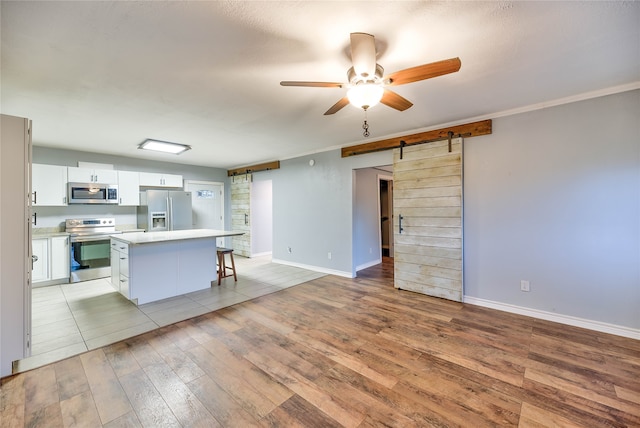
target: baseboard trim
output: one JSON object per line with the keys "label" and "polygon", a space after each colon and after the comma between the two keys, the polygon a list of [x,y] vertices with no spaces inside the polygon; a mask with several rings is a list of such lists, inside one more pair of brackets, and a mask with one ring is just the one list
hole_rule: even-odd
{"label": "baseboard trim", "polygon": [[297,267],[313,271],[327,274],[340,276],[348,278],[354,278],[353,274],[350,272],[336,270],[310,265],[287,261],[279,259],[273,259],[272,257],[272,262],[290,266]]}
{"label": "baseboard trim", "polygon": [[596,331],[634,339],[640,340],[640,330],[622,326],[591,320],[534,309],[509,304],[487,300],[468,296],[463,296],[463,302],[466,303],[503,311],[559,323],[588,329]]}
{"label": "baseboard trim", "polygon": [[259,253],[251,254],[251,258],[256,257],[258,257],[270,255],[273,253],[270,251],[267,252],[263,252]]}
{"label": "baseboard trim", "polygon": [[377,259],[363,264],[356,267],[356,272],[379,264],[383,262],[382,261],[381,259]]}

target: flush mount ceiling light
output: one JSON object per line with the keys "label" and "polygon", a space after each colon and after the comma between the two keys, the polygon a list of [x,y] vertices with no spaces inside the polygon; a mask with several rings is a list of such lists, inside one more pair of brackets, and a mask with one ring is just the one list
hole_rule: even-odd
{"label": "flush mount ceiling light", "polygon": [[176,155],[191,149],[190,146],[181,144],[151,139],[147,139],[137,147],[140,149],[155,151],[166,153],[176,154]]}

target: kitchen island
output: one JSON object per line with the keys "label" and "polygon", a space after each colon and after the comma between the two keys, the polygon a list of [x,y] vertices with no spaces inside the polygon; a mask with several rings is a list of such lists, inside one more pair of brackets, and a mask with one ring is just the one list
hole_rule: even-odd
{"label": "kitchen island", "polygon": [[242,235],[244,232],[207,229],[193,229],[161,232],[139,232],[111,235],[111,282],[115,289],[136,304],[144,304],[208,288],[217,280],[216,259],[216,238]]}

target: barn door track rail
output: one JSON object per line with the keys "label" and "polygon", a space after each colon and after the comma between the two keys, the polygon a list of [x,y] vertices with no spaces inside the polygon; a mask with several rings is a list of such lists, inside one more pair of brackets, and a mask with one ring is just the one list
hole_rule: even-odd
{"label": "barn door track rail", "polygon": [[478,136],[492,134],[492,119],[486,120],[443,128],[424,132],[367,143],[342,148],[342,157],[346,157],[399,148],[403,149],[404,147],[460,137],[467,138]]}

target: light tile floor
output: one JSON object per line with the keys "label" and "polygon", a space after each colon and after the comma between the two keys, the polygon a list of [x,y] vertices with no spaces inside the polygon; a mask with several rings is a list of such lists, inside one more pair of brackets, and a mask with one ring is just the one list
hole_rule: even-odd
{"label": "light tile floor", "polygon": [[295,267],[272,263],[270,256],[253,258],[235,257],[238,281],[234,282],[233,277],[224,278],[219,288],[215,283],[211,288],[159,301],[137,306],[112,289],[109,279],[102,279],[77,283],[35,288],[32,294],[32,356],[18,362],[17,372],[21,372],[129,338],[154,329],[194,317],[321,277],[325,274]]}

